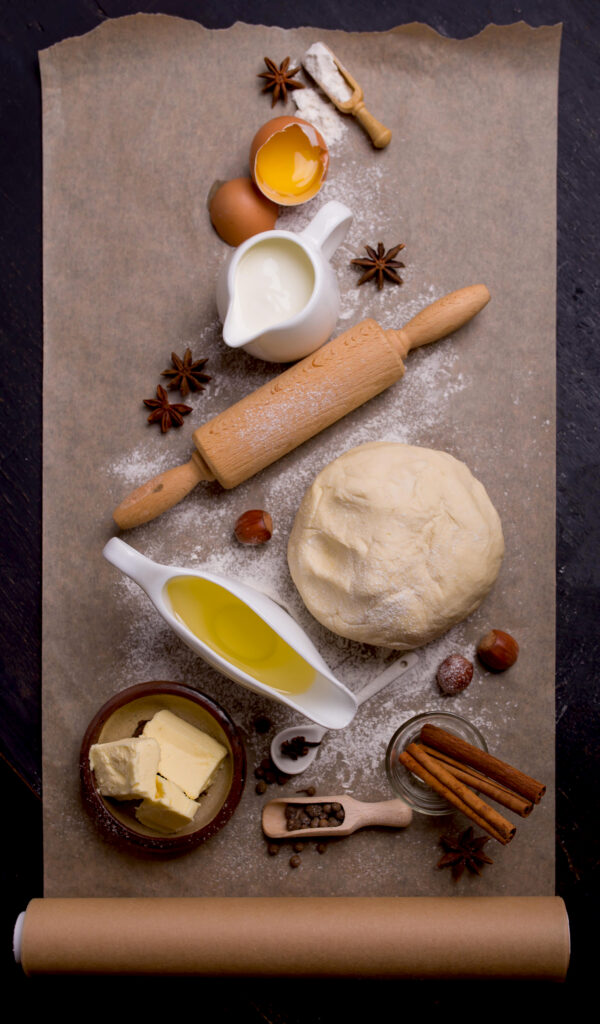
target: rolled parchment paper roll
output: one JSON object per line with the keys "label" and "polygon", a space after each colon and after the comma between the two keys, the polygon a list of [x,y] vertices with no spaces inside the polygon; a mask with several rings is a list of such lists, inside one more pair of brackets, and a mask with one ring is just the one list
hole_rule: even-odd
{"label": "rolled parchment paper roll", "polygon": [[569,959],[569,929],[565,905],[559,897],[329,898],[55,898],[31,900],[16,929],[15,955],[27,975],[43,974],[236,976],[416,978],[518,978],[564,981]]}

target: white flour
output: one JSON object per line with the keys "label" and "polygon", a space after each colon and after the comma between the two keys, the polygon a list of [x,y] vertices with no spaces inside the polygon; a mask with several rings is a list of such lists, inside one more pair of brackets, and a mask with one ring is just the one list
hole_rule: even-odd
{"label": "white flour", "polygon": [[313,89],[307,88],[293,92],[292,97],[300,116],[314,126],[322,135],[330,150],[335,150],[347,132],[347,128],[343,120],[346,115],[341,114],[332,104]]}
{"label": "white flour", "polygon": [[334,60],[332,52],[326,45],[320,42],[315,42],[306,52],[302,60],[303,65],[311,76],[323,90],[327,94],[340,103],[346,102],[351,98],[353,90],[349,86],[340,72]]}

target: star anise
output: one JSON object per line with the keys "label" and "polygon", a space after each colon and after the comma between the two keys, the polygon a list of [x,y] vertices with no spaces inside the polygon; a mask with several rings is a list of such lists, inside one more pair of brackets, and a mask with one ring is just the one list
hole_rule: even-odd
{"label": "star anise", "polygon": [[171,426],[181,427],[183,423],[183,417],[192,411],[192,407],[177,403],[170,404],[167,393],[163,387],[158,385],[156,393],[156,399],[147,399],[143,400],[145,405],[152,411],[148,417],[148,423],[152,423],[159,422],[163,433],[167,432]]}
{"label": "star anise", "polygon": [[286,57],[279,67],[269,58],[265,56],[264,61],[268,70],[256,76],[266,79],[266,84],[262,90],[263,93],[273,89],[272,108],[280,97],[280,95],[284,103],[287,101],[287,90],[300,89],[305,87],[303,83],[293,80],[293,77],[300,71],[300,67],[289,68],[290,61],[290,57]]}
{"label": "star anise", "polygon": [[383,243],[379,242],[376,250],[370,246],[365,246],[369,258],[353,259],[350,263],[362,268],[366,268],[358,282],[358,286],[371,279],[376,278],[378,289],[382,289],[386,278],[392,282],[401,285],[403,280],[393,268],[402,268],[406,265],[400,261],[395,260],[396,255],[404,248],[405,244],[399,244],[386,252]]}
{"label": "star anise", "polygon": [[484,865],[493,863],[492,859],[483,852],[483,846],[488,842],[489,836],[481,836],[474,838],[473,828],[469,827],[459,837],[445,836],[441,837],[440,843],[446,851],[438,863],[437,868],[451,867],[453,877],[456,881],[461,877],[466,867],[471,873],[479,875]]}
{"label": "star anise", "polygon": [[173,352],[170,357],[174,368],[162,371],[161,375],[172,378],[168,386],[169,390],[179,389],[183,397],[187,396],[190,391],[204,391],[204,384],[211,380],[211,377],[202,371],[207,362],[207,358],[193,361],[191,350],[188,346],[182,359]]}

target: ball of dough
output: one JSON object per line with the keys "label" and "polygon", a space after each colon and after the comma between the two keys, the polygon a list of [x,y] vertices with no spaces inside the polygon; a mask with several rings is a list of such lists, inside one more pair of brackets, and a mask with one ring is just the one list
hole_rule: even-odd
{"label": "ball of dough", "polygon": [[304,495],[288,543],[288,560],[291,576],[306,605],[317,620],[337,634],[356,641],[402,650],[416,648],[438,637],[474,611],[495,582],[505,550],[500,519],[482,484],[475,479],[466,465],[445,452],[390,442],[364,444],[348,451],[324,468]]}

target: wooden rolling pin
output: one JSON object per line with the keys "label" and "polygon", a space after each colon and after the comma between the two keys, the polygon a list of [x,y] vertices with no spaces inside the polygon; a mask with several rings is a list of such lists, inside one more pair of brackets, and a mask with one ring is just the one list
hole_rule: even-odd
{"label": "wooden rolling pin", "polygon": [[373,319],[366,319],[291,367],[197,429],[192,436],[197,449],[190,461],[160,474],[130,494],[113,513],[119,528],[128,529],[149,521],[175,505],[201,481],[217,480],[226,489],[235,487],[384,390],[404,375],[403,360],[410,350],[440,339],[464,325],[488,303],[490,295],[486,285],[478,284],[452,292],[422,310],[402,330],[383,330]]}

